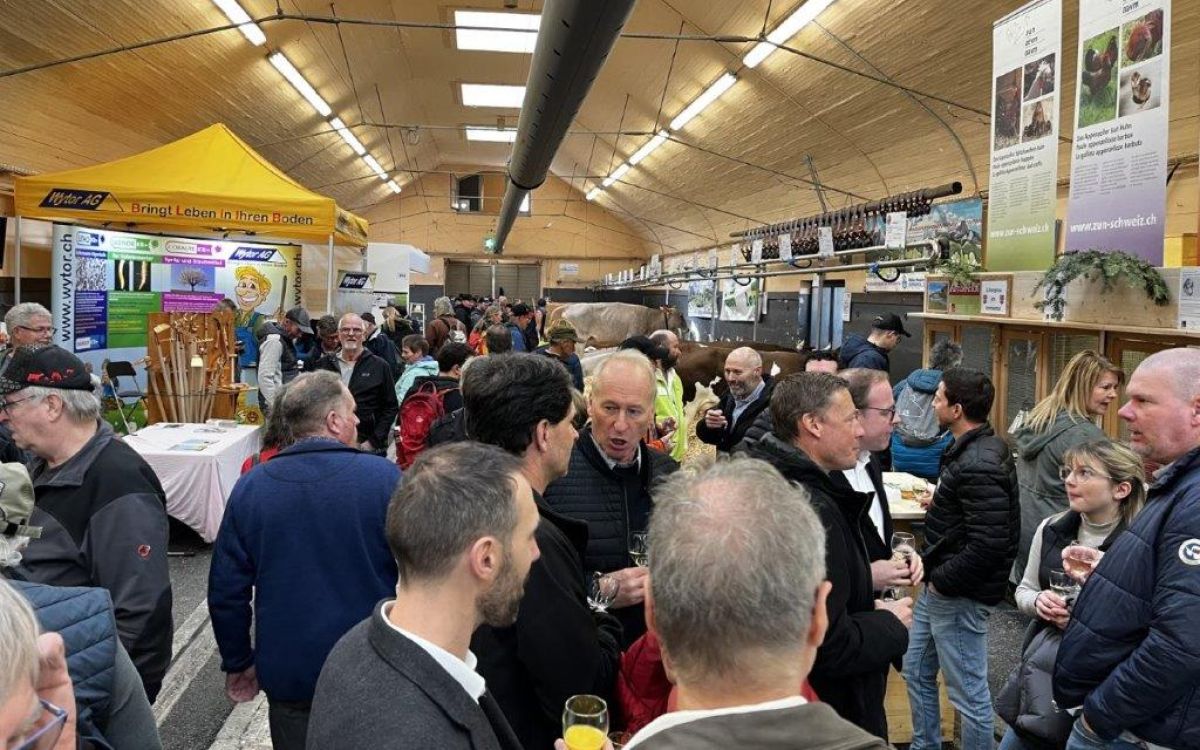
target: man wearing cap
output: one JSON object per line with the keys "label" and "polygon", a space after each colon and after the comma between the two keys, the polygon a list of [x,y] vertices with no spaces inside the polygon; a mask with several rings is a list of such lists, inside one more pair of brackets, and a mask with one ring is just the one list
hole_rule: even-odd
{"label": "man wearing cap", "polygon": [[265,323],[260,330],[258,370],[259,404],[265,415],[282,386],[292,381],[300,373],[302,365],[297,354],[295,343],[304,331],[312,331],[310,314],[302,307],[295,307],[287,311],[282,321]]}
{"label": "man wearing cap", "polygon": [[862,368],[889,371],[889,353],[899,344],[901,336],[910,337],[910,333],[906,331],[899,316],[893,313],[874,317],[869,334],[865,337],[859,334],[851,335],[842,347],[839,358],[839,369]]}
{"label": "man wearing cap", "polygon": [[29,467],[37,503],[29,524],[43,528],[41,537],[29,544],[17,574],[25,580],[59,586],[100,586],[112,595],[120,639],[133,659],[151,702],[157,695],[172,655],[172,593],[167,562],[168,525],[163,488],[150,466],[100,418],[100,406],[82,360],[56,346],[18,348],[0,379],[0,420],[10,427],[17,445],[36,456]]}
{"label": "man wearing cap", "polygon": [[576,352],[576,344],[580,341],[575,328],[571,322],[565,319],[559,319],[551,324],[546,330],[548,345],[537,349],[536,353],[551,357],[559,361],[567,370],[571,377],[573,387],[582,393],[584,389],[584,376],[581,363]]}
{"label": "man wearing cap", "polygon": [[527,305],[518,302],[511,307],[510,317],[507,326],[510,330],[513,343],[512,351],[521,352],[529,352],[533,348],[528,345],[526,330],[533,317],[532,311]]}

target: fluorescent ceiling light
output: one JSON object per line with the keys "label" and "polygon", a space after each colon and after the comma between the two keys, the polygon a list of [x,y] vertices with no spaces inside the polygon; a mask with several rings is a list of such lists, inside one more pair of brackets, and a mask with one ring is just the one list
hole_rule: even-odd
{"label": "fluorescent ceiling light", "polygon": [[332,112],[330,105],[322,98],[293,65],[281,52],[276,52],[269,56],[269,61],[279,71],[322,117],[328,117]]}
{"label": "fluorescent ceiling light", "polygon": [[624,176],[630,170],[630,165],[627,163],[623,163],[611,174],[602,181],[602,186],[605,188],[609,187]]}
{"label": "fluorescent ceiling light", "polygon": [[728,72],[723,75],[690,104],[670,122],[670,130],[678,130],[682,128],[736,83],[737,79],[733,74]]}
{"label": "fluorescent ceiling light", "polygon": [[777,49],[777,45],[783,44],[793,37],[805,26],[816,18],[835,1],[833,0],[808,0],[771,32],[766,37],[768,41],[758,43],[743,59],[743,63],[750,68],[754,68]]}
{"label": "fluorescent ceiling light", "polygon": [[668,136],[667,131],[663,130],[657,134],[630,157],[629,162],[630,165],[636,165],[664,143]]}
{"label": "fluorescent ceiling light", "polygon": [[493,127],[479,126],[470,126],[465,128],[466,139],[469,141],[474,141],[504,143],[512,143],[516,141],[517,129],[502,129]]}
{"label": "fluorescent ceiling light", "polygon": [[252,22],[251,18],[236,0],[212,0],[225,15],[231,23],[238,24],[238,29],[253,45],[258,46],[265,44],[266,38],[260,27]]}
{"label": "fluorescent ceiling light", "polygon": [[394,194],[400,194],[402,190],[398,183],[394,179],[387,182],[387,186],[391,189]]}
{"label": "fluorescent ceiling light", "polygon": [[362,156],[366,154],[366,150],[362,143],[354,135],[340,118],[334,118],[329,122],[335,129],[343,140],[352,148],[357,155]]}
{"label": "fluorescent ceiling light", "polygon": [[519,212],[528,213],[530,212],[530,194],[526,193],[519,207]]}
{"label": "fluorescent ceiling light", "polygon": [[593,201],[602,191],[602,187],[597,186],[588,191],[585,197],[587,201]]}
{"label": "fluorescent ceiling light", "polygon": [[536,14],[528,14],[455,10],[455,26],[488,27],[495,29],[516,29],[521,31],[480,30],[472,29],[456,29],[455,34],[456,45],[459,50],[479,50],[520,53],[533,53],[541,16]]}
{"label": "fluorescent ceiling light", "polygon": [[386,182],[389,178],[386,172],[375,158],[372,155],[368,154],[363,157],[364,162],[371,168],[380,179]]}
{"label": "fluorescent ceiling light", "polygon": [[472,84],[464,83],[461,86],[462,101],[465,106],[508,108],[521,108],[524,99],[525,87],[516,85]]}

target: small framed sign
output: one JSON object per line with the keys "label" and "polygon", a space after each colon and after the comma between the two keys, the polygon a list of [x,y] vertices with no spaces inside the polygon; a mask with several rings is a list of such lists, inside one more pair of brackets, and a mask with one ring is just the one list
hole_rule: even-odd
{"label": "small framed sign", "polygon": [[1009,317],[1011,313],[1012,276],[1003,276],[1005,277],[981,279],[979,288],[980,300],[980,314],[992,316]]}

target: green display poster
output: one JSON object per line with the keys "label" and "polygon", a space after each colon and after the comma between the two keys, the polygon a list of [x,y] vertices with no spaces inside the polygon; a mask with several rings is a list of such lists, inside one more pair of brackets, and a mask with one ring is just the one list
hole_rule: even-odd
{"label": "green display poster", "polygon": [[157,293],[127,292],[113,291],[108,294],[108,311],[107,332],[109,348],[140,347],[147,347],[147,314],[161,311],[161,295]]}

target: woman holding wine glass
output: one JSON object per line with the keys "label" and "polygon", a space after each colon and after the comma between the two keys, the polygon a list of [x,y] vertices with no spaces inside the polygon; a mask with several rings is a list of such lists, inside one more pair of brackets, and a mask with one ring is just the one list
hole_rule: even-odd
{"label": "woman holding wine glass", "polygon": [[1103,553],[1128,526],[1144,504],[1146,493],[1141,459],[1127,447],[1105,439],[1081,444],[1067,450],[1059,473],[1066,489],[1069,509],[1045,519],[1035,532],[1024,574],[1014,596],[1019,609],[1035,619],[1027,634],[1022,659],[997,699],[997,711],[1010,725],[999,750],[1024,750],[1031,745],[1051,743],[1064,747],[1073,722],[1070,716],[1051,707],[1049,687],[1062,630],[1066,627],[1079,583],[1064,573],[1063,552],[1069,548],[1085,548]]}

